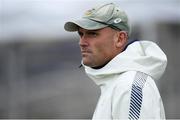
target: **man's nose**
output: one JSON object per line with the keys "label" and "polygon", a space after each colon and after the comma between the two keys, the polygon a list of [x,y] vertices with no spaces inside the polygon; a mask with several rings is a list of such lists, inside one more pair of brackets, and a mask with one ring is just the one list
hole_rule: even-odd
{"label": "man's nose", "polygon": [[82,36],[79,41],[79,44],[81,47],[88,46],[88,43],[85,37],[83,36]]}

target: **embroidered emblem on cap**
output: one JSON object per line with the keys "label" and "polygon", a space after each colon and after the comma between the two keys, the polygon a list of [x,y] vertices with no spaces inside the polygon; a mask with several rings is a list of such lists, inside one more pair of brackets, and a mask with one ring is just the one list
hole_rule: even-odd
{"label": "embroidered emblem on cap", "polygon": [[85,16],[91,16],[93,12],[95,9],[94,8],[90,10],[88,10],[85,12]]}
{"label": "embroidered emblem on cap", "polygon": [[89,10],[85,12],[86,17],[87,16],[91,15],[92,11],[91,13],[91,10]]}
{"label": "embroidered emblem on cap", "polygon": [[117,18],[114,20],[114,24],[115,22],[116,24],[121,22],[122,21],[121,18]]}

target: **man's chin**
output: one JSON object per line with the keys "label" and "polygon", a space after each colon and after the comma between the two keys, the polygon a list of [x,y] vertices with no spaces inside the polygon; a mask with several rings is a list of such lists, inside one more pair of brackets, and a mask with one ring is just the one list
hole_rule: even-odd
{"label": "man's chin", "polygon": [[83,65],[91,67],[92,66],[88,63],[83,61]]}
{"label": "man's chin", "polygon": [[92,63],[89,61],[85,59],[82,59],[84,65],[90,67],[92,66]]}
{"label": "man's chin", "polygon": [[107,62],[105,63],[100,65],[94,64],[88,60],[86,59],[82,59],[83,66],[84,65],[90,67],[94,69],[100,69],[107,65],[109,63]]}

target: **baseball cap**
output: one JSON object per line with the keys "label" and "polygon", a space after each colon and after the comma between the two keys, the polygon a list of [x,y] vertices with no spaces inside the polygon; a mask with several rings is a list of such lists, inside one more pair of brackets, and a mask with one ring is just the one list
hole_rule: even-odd
{"label": "baseball cap", "polygon": [[129,32],[130,27],[129,29],[128,17],[125,12],[113,3],[108,3],[100,6],[98,6],[86,11],[82,17],[83,18],[81,18],[77,20],[69,21],[65,23],[64,28],[65,30],[71,32],[78,31],[79,27],[89,30],[94,30],[101,29],[106,27],[110,27],[117,30],[121,30]]}

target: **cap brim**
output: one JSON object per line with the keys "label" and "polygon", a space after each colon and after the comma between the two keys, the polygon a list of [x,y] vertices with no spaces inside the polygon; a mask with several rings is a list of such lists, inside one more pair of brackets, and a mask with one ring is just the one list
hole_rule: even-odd
{"label": "cap brim", "polygon": [[89,30],[95,30],[103,28],[109,26],[101,23],[100,23],[87,19],[82,19],[80,20],[73,21],[67,22],[65,23],[64,28],[65,30],[71,32],[78,31],[79,28],[81,28]]}

